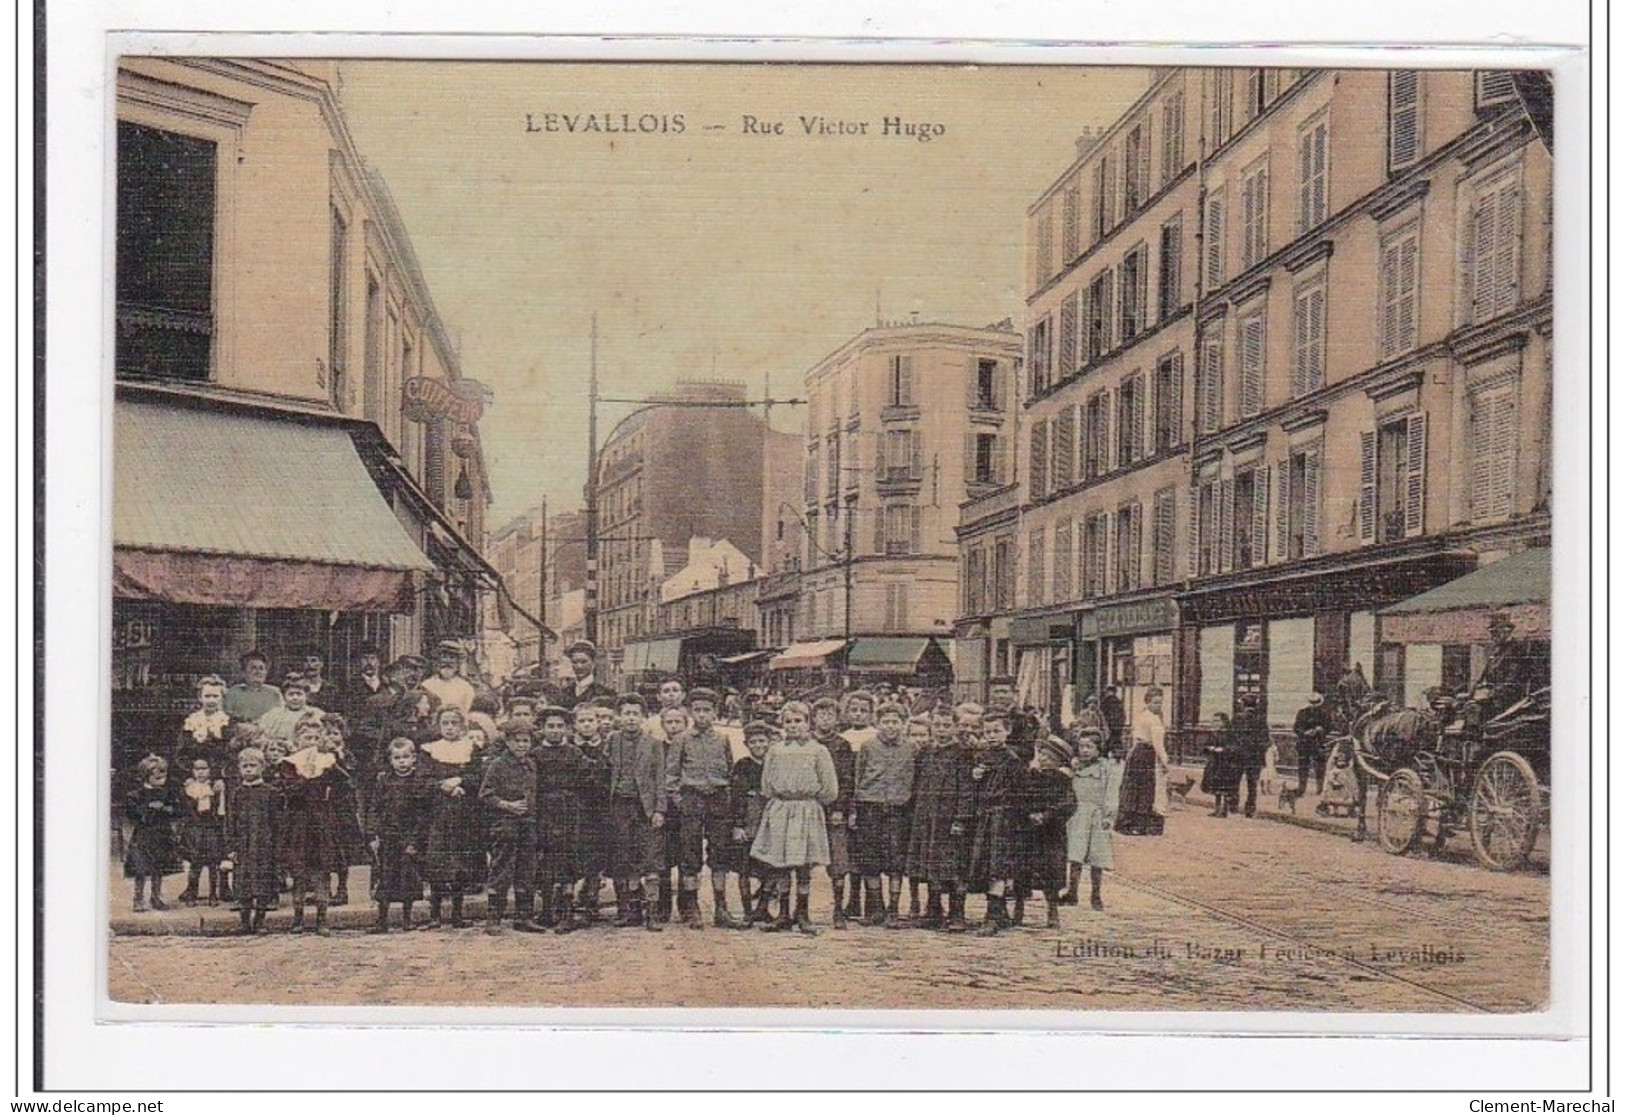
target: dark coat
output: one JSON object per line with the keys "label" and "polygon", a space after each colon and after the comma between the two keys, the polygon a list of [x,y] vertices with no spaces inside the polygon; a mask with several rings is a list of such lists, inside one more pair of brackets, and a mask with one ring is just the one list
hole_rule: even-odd
{"label": "dark coat", "polygon": [[[917,761],[912,813],[905,871],[910,878],[942,887],[959,882],[974,803],[970,771],[975,762],[972,753],[960,745],[923,750]],[[961,827],[961,832],[953,832],[955,826]]]}
{"label": "dark coat", "polygon": [[[1025,895],[1034,890],[1053,893],[1065,888],[1068,882],[1067,822],[1077,807],[1070,778],[1064,770],[1037,770],[1024,765],[1017,774],[1010,798],[1010,823],[1016,835],[1014,873],[1017,895]],[[1041,816],[1039,822],[1031,820],[1035,814]]]}
{"label": "dark coat", "polygon": [[582,876],[582,834],[583,820],[582,795],[589,790],[589,780],[597,779],[598,773],[574,743],[567,741],[557,746],[537,745],[528,757],[535,766],[537,782],[536,812],[538,833],[536,871],[537,882],[567,884]]}
{"label": "dark coat", "polygon": [[302,778],[285,764],[278,764],[277,787],[282,799],[283,820],[280,851],[281,867],[301,880],[308,874],[342,871],[348,864],[356,842],[357,822],[353,811],[355,801],[349,773],[340,765],[334,765],[315,778]]}
{"label": "dark coat", "polygon": [[[974,752],[968,787],[969,804],[964,881],[971,890],[985,892],[990,883],[1013,877],[1018,831],[1011,823],[1010,806],[1026,761],[1010,747],[1005,746],[991,751]],[[974,777],[978,767],[983,772],[980,778]]]}
{"label": "dark coat", "polygon": [[577,740],[573,744],[582,756],[582,770],[578,794],[581,814],[579,833],[579,857],[584,871],[601,872],[607,869],[611,858],[613,841],[609,818],[610,774],[606,746],[602,743],[588,746]]}
{"label": "dark coat", "polygon": [[1214,735],[1205,749],[1208,757],[1203,770],[1201,785],[1202,791],[1211,795],[1226,794],[1233,795],[1239,793],[1239,784],[1243,774],[1243,756],[1232,727],[1225,727]]}
{"label": "dark coat", "polygon": [[429,824],[435,807],[435,788],[418,769],[404,776],[389,770],[379,772],[374,781],[372,793],[368,796],[367,834],[379,841],[375,856],[375,900],[380,902],[413,901],[422,897],[422,866]]}
{"label": "dark coat", "polygon": [[754,839],[765,807],[765,800],[761,791],[761,781],[764,764],[752,756],[747,755],[734,762],[730,782],[730,798],[733,827],[744,829],[746,847]]}
{"label": "dark coat", "polygon": [[629,771],[638,790],[639,798],[646,814],[667,813],[666,778],[666,756],[664,743],[644,731],[629,733],[617,730],[610,737],[606,746],[607,758],[611,774],[610,782],[612,789],[620,772]]}
{"label": "dark coat", "polygon": [[616,690],[596,679],[581,693],[577,693],[573,679],[559,686],[549,687],[548,693],[552,703],[567,710],[572,710],[579,705],[585,703],[589,704],[600,698],[615,698],[619,695]]}
{"label": "dark coat", "polygon": [[1293,728],[1299,754],[1317,755],[1325,753],[1332,725],[1329,712],[1324,704],[1303,706],[1296,715]]}
{"label": "dark coat", "polygon": [[281,797],[270,783],[262,781],[254,785],[239,785],[228,804],[226,827],[227,852],[234,864],[234,890],[244,906],[258,905],[262,908],[274,903],[280,891],[282,874],[277,860],[281,822]]}
{"label": "dark coat", "polygon": [[1233,723],[1232,730],[1239,753],[1241,766],[1244,771],[1261,771],[1265,765],[1270,741],[1269,730],[1262,714],[1254,710],[1243,710],[1237,714]]}
{"label": "dark coat", "polygon": [[[444,894],[453,895],[481,887],[486,875],[484,821],[478,799],[481,772],[477,754],[469,763],[460,765],[440,762],[427,754],[419,762],[424,775],[433,785],[433,807],[426,839],[424,870],[426,879]],[[441,789],[439,783],[451,778],[462,778],[462,796],[455,796]]]}
{"label": "dark coat", "polygon": [[174,782],[161,787],[140,786],[126,796],[124,807],[125,816],[134,824],[123,863],[125,877],[161,876],[179,870],[181,862],[178,822],[182,812],[181,799]]}
{"label": "dark coat", "polygon": [[836,771],[839,790],[837,799],[827,807],[826,813],[840,813],[843,817],[850,813],[855,786],[857,752],[844,736],[837,732],[827,737],[817,737],[817,742],[823,744],[829,752]]}

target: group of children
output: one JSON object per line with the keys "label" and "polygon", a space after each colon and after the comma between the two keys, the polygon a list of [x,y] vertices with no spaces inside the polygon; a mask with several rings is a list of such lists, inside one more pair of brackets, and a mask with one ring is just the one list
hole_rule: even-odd
{"label": "group of children", "polygon": [[[166,760],[148,755],[126,807],[134,829],[125,863],[142,910],[144,884],[161,910],[160,879],[183,859],[189,864],[186,900],[196,900],[201,871],[210,872],[210,896],[236,899],[244,932],[263,931],[265,912],[291,893],[295,929],[303,928],[306,895],[315,901],[314,932],[326,934],[328,904],[342,900],[351,849],[364,842],[373,863],[374,932],[389,932],[391,907],[398,904],[405,929],[427,891],[428,915],[421,927],[462,926],[465,895],[486,893],[486,932],[569,932],[598,920],[603,883],[613,882],[617,926],[661,930],[672,919],[703,929],[699,887],[708,871],[714,927],[816,933],[808,911],[815,867],[830,879],[835,929],[854,924],[968,931],[967,896],[986,895],[982,935],[1021,924],[1034,891],[1045,897],[1048,927],[1059,927],[1061,905],[1077,902],[1083,867],[1089,867],[1091,906],[1101,910],[1101,873],[1110,866],[1122,765],[1104,754],[1104,734],[1087,727],[1012,743],[1010,714],[971,703],[942,704],[922,716],[863,691],[782,705],[776,720],[724,727],[717,692],[663,683],[653,714],[639,694],[590,698],[572,709],[511,697],[496,728],[470,731],[469,717],[453,703],[439,708],[435,740],[390,739],[372,759],[373,778],[355,780],[342,717],[314,711],[297,718],[286,744],[252,723],[233,727],[225,765],[195,758],[183,793],[171,791]],[[730,910],[729,875],[736,879],[740,915]]]}

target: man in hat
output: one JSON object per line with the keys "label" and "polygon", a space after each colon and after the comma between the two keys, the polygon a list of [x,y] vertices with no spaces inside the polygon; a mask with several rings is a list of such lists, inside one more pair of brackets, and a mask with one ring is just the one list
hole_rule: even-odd
{"label": "man in hat", "polygon": [[1311,767],[1314,772],[1317,796],[1323,793],[1328,743],[1331,727],[1330,717],[1322,693],[1310,693],[1307,704],[1296,713],[1293,730],[1296,740],[1298,767],[1298,793],[1305,794]]}
{"label": "man in hat", "polygon": [[1249,694],[1241,698],[1232,728],[1237,745],[1247,796],[1243,811],[1245,817],[1255,817],[1257,803],[1259,778],[1266,764],[1270,739],[1268,726],[1259,705],[1257,696]]}
{"label": "man in hat", "polygon": [[568,710],[573,710],[578,704],[591,703],[602,698],[615,699],[618,695],[615,690],[598,679],[597,672],[598,649],[591,641],[577,640],[566,649],[566,657],[569,663],[572,677],[561,687],[556,704]]}
{"label": "man in hat", "polygon": [[422,680],[421,688],[435,700],[437,708],[456,707],[466,715],[471,709],[476,693],[474,686],[461,674],[462,651],[455,643],[443,642],[437,649],[434,656],[435,675]]}

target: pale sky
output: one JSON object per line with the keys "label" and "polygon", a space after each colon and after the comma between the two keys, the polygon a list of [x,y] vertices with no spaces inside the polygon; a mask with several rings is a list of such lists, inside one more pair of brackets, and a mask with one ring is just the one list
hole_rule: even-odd
{"label": "pale sky", "polygon": [[[605,396],[642,397],[688,377],[743,380],[752,396],[800,397],[805,371],[852,336],[882,317],[982,325],[1021,315],[1025,208],[1072,162],[1079,130],[1109,124],[1146,88],[1149,71],[1129,68],[501,63],[353,61],[342,66],[341,99],[358,148],[388,181],[466,375],[491,386],[496,399],[480,425],[495,499],[487,519],[492,530],[546,495],[555,510],[578,507],[585,471],[590,319],[598,313],[600,384]],[[805,122],[815,117],[867,123],[867,135],[808,135]],[[943,126],[929,142],[882,133],[886,117]],[[600,407],[600,439],[633,408],[606,403]],[[744,116],[783,125],[783,135],[744,135]],[[774,411],[776,428],[800,429],[804,407]],[[589,131],[585,114],[614,128],[666,127],[650,133]]]}

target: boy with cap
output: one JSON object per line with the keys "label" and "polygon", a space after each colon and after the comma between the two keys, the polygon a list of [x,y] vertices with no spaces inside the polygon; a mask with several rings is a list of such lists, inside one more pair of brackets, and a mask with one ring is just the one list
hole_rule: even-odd
{"label": "boy with cap", "polygon": [[662,929],[653,900],[665,869],[666,774],[664,744],[644,730],[647,707],[639,695],[628,693],[617,700],[618,730],[612,735],[606,749],[610,775],[610,818],[614,839],[618,915],[614,924],[621,929],[641,924],[650,932]]}
{"label": "boy with cap", "polygon": [[1043,893],[1046,903],[1046,928],[1060,929],[1061,892],[1068,886],[1068,821],[1076,809],[1070,766],[1073,758],[1072,747],[1058,737],[1048,736],[1038,741],[1033,759],[1022,769],[1011,798],[1010,824],[1016,836],[1013,922],[1017,926],[1023,924],[1026,898],[1035,889]]}
{"label": "boy with cap", "polygon": [[[733,828],[732,835],[738,858],[739,888],[744,914],[743,928],[769,921],[767,906],[771,895],[766,868],[747,854],[757,833],[765,805],[761,790],[761,778],[764,759],[776,738],[776,729],[766,721],[752,721],[743,728],[747,754],[734,762],[730,777],[730,797]],[[789,892],[783,896],[785,918],[789,916]],[[750,879],[758,879],[758,887],[753,898]]]}
{"label": "boy with cap", "polygon": [[694,930],[704,928],[698,904],[699,873],[709,860],[714,924],[719,928],[735,929],[744,927],[732,917],[727,907],[726,886],[728,872],[738,868],[732,837],[733,821],[730,797],[732,754],[728,741],[714,725],[720,702],[715,691],[697,687],[688,698],[691,727],[672,738],[667,745],[667,799],[680,827],[679,851],[680,877],[679,913],[684,923]]}
{"label": "boy with cap", "polygon": [[[904,733],[908,714],[899,703],[885,703],[879,708],[876,739],[855,754],[854,785],[850,808],[853,815],[853,859],[865,891],[868,908],[866,924],[874,926],[897,923],[910,809],[919,744]],[[887,898],[884,906],[881,901],[881,875],[886,876]]]}
{"label": "boy with cap", "polygon": [[537,838],[537,770],[530,757],[533,743],[530,730],[513,726],[503,737],[503,750],[486,766],[477,796],[488,817],[489,861],[486,933],[500,936],[510,888],[514,895],[514,929],[524,932],[540,932],[543,927],[535,922],[533,884]]}

